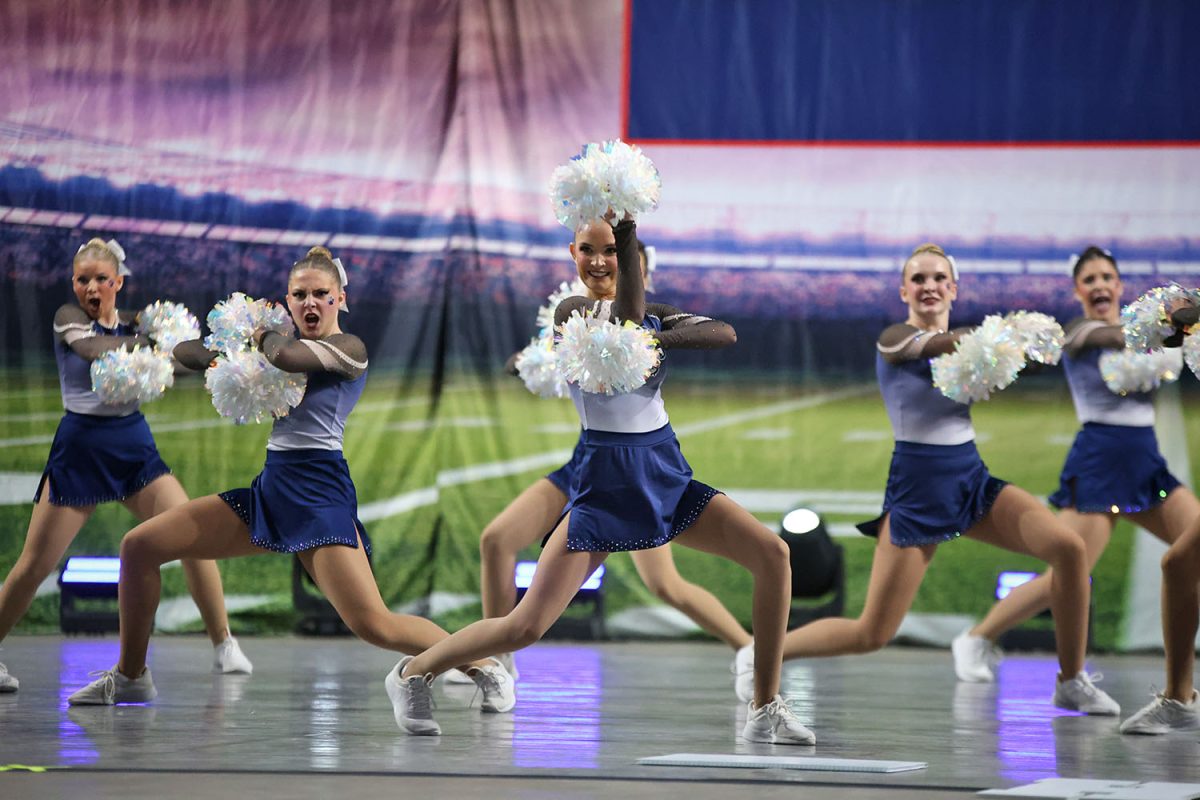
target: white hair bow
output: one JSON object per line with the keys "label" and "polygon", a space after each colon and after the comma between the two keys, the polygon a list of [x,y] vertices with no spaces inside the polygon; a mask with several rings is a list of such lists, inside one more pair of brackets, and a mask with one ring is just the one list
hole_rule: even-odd
{"label": "white hair bow", "polygon": [[950,255],[946,255],[946,258],[951,268],[952,279],[956,282],[959,280],[959,272],[955,258]]}
{"label": "white hair bow", "polygon": [[[347,274],[340,258],[333,258],[332,262],[337,268],[341,284],[343,291],[348,284],[348,279]],[[339,306],[339,311],[348,312],[348,303],[343,299]]]}
{"label": "white hair bow", "polygon": [[645,290],[650,292],[654,291],[652,283],[652,279],[656,266],[656,248],[652,246],[645,246],[646,272]]}
{"label": "white hair bow", "polygon": [[[126,265],[126,254],[122,246],[114,238],[105,243],[105,246],[117,261],[119,276],[127,276],[132,274]],[[77,249],[77,254],[81,252],[89,245],[86,242]]]}

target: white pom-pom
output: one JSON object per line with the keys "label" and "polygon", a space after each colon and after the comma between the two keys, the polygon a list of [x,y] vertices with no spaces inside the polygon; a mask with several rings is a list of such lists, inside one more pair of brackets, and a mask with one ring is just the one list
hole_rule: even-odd
{"label": "white pom-pom", "polygon": [[1045,364],[1053,365],[1058,363],[1061,356],[1064,338],[1064,330],[1054,318],[1044,313],[1024,311],[1017,311],[1006,314],[1005,321],[1016,333],[1022,343],[1027,358]]}
{"label": "white pom-pom", "polygon": [[587,296],[587,287],[577,278],[572,282],[561,282],[558,288],[548,296],[547,302],[537,312],[537,327],[540,332],[554,327],[555,313],[559,305],[566,299],[573,296]]}
{"label": "white pom-pom", "polygon": [[957,402],[966,403],[987,399],[993,391],[1004,389],[1014,381],[1025,363],[1025,340],[999,316],[992,315],[985,318],[979,327],[962,337],[955,352],[937,357],[931,361],[933,383],[947,397]]}
{"label": "white pom-pom", "polygon": [[1163,339],[1175,333],[1175,327],[1168,316],[1173,304],[1200,305],[1200,293],[1174,284],[1168,286],[1153,288],[1122,309],[1121,318],[1127,348],[1144,351],[1163,347]]}
{"label": "white pom-pom", "polygon": [[1190,334],[1185,337],[1181,348],[1182,352],[1182,356],[1187,366],[1196,376],[1200,377],[1200,335],[1194,334]]}
{"label": "white pom-pom", "polygon": [[515,366],[526,387],[531,393],[544,398],[564,397],[567,393],[567,386],[558,370],[551,329],[545,329],[542,334],[532,339],[516,358]]}
{"label": "white pom-pom", "polygon": [[166,301],[156,301],[143,309],[138,316],[139,331],[149,336],[154,342],[157,349],[169,355],[179,343],[200,338],[200,329],[198,319],[182,304]]}
{"label": "white pom-pom", "polygon": [[168,354],[141,347],[135,347],[131,350],[120,349],[108,351],[91,363],[90,372],[93,390],[104,404],[121,405],[133,402],[147,403],[159,398],[174,383],[174,371]]}
{"label": "white pom-pom", "polygon": [[661,191],[661,179],[656,168],[640,149],[618,140],[587,144],[581,154],[555,170],[551,178],[550,196],[555,215],[561,224],[573,230],[585,223],[602,218],[611,210],[613,214],[611,221],[614,226],[627,215],[634,217],[657,207]]}
{"label": "white pom-pom", "polygon": [[630,322],[620,325],[575,312],[558,330],[560,338],[556,346],[557,363],[564,379],[569,383],[578,384],[583,392],[612,395],[632,392],[641,387],[659,364],[662,354],[649,330]]}
{"label": "white pom-pom", "polygon": [[1116,394],[1123,395],[1133,392],[1146,392],[1154,390],[1162,383],[1178,380],[1180,370],[1180,355],[1172,350],[1160,350],[1149,352],[1141,352],[1127,347],[1120,350],[1107,350],[1100,355],[1098,364],[1101,376],[1109,390]]}
{"label": "white pom-pom", "polygon": [[239,292],[216,304],[207,316],[207,323],[211,333],[204,341],[204,347],[224,353],[229,353],[248,348],[252,345],[251,335],[258,329],[273,330],[285,335],[292,334],[293,325],[287,309],[262,299],[254,300]]}
{"label": "white pom-pom", "polygon": [[257,351],[239,350],[217,357],[215,365],[206,370],[206,386],[211,394],[214,407],[221,416],[233,419],[237,424],[254,423],[286,415],[303,400],[307,379],[306,373],[287,373],[271,365],[263,354]]}

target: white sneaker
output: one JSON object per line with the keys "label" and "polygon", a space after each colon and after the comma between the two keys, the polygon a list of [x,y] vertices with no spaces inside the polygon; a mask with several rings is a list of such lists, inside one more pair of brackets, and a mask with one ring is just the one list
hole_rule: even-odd
{"label": "white sneaker", "polygon": [[0,693],[12,693],[17,691],[19,687],[19,682],[16,677],[10,674],[4,664],[0,662]]}
{"label": "white sneaker", "polygon": [[455,685],[471,685],[475,683],[472,677],[462,670],[455,668],[448,671],[444,674],[444,679],[445,683]]}
{"label": "white sneaker", "polygon": [[1106,693],[1093,684],[1103,679],[1102,673],[1088,673],[1081,670],[1073,679],[1058,681],[1053,698],[1054,705],[1060,708],[1082,712],[1086,714],[1111,716],[1120,715],[1120,705]]}
{"label": "white sneaker", "polygon": [[741,702],[748,703],[754,699],[754,644],[752,640],[748,645],[739,648],[736,652],[730,668],[735,677],[735,694]]}
{"label": "white sneaker", "polygon": [[432,710],[435,706],[432,694],[432,675],[401,678],[402,669],[412,660],[413,656],[404,656],[389,673],[385,679],[385,687],[393,707],[395,720],[400,727],[411,735],[440,735],[441,731],[437,722],[433,719]]}
{"label": "white sneaker", "polygon": [[1200,705],[1194,690],[1191,702],[1187,703],[1167,698],[1162,693],[1155,693],[1152,701],[1121,724],[1119,729],[1122,734],[1160,735],[1175,731],[1191,731],[1200,730]]}
{"label": "white sneaker", "polygon": [[494,665],[468,669],[467,673],[482,693],[481,711],[492,713],[504,713],[512,710],[516,702],[515,683],[499,658],[492,658]]}
{"label": "white sneaker", "polygon": [[243,652],[234,636],[231,633],[228,637],[214,648],[213,672],[221,674],[243,674],[250,675],[253,670],[253,665]]}
{"label": "white sneaker", "polygon": [[510,652],[501,654],[496,657],[500,662],[511,677],[513,682],[519,681],[519,671],[515,663],[515,659],[513,653]]}
{"label": "white sneaker", "polygon": [[745,740],[753,742],[798,745],[812,745],[816,743],[815,735],[798,720],[788,702],[777,694],[771,702],[755,710],[751,702],[748,707],[748,717],[742,735]]}
{"label": "white sneaker", "polygon": [[955,638],[952,643],[955,673],[959,681],[974,683],[990,683],[995,681],[994,670],[1002,657],[999,649],[984,637],[970,635],[968,629]]}
{"label": "white sneaker", "polygon": [[92,672],[88,676],[97,676],[95,680],[68,697],[68,704],[73,705],[107,705],[148,702],[156,698],[157,694],[149,668],[145,668],[139,677],[132,679],[125,677],[115,666],[108,670]]}

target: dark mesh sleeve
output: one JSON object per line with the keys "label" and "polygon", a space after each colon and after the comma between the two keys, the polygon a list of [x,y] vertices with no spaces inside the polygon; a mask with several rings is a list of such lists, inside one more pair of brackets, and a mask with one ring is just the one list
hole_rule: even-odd
{"label": "dark mesh sleeve", "polygon": [[1110,324],[1081,317],[1069,322],[1064,330],[1064,351],[1073,358],[1086,350],[1094,348],[1105,349],[1123,349],[1126,345],[1122,326]]}
{"label": "dark mesh sleeve", "polygon": [[647,313],[658,317],[662,322],[662,331],[655,335],[662,349],[717,349],[729,346],[736,342],[736,333],[733,327],[726,323],[703,316],[691,314],[669,305],[653,303],[647,305]]}
{"label": "dark mesh sleeve", "polygon": [[144,336],[105,336],[97,335],[92,327],[92,320],[79,305],[65,304],[56,312],[53,324],[56,340],[65,343],[78,355],[88,361],[93,361],[108,351],[124,348],[131,349],[135,346],[150,346],[150,340]]}
{"label": "dark mesh sleeve", "polygon": [[331,372],[349,379],[357,378],[366,371],[368,364],[365,345],[356,335],[340,333],[321,340],[305,339],[296,339],[269,331],[261,340],[261,350],[272,364],[283,371],[295,373]]}
{"label": "dark mesh sleeve", "polygon": [[614,229],[618,262],[618,276],[615,300],[613,304],[613,318],[618,322],[628,320],[640,325],[645,315],[645,292],[641,269],[641,259],[637,247],[636,224],[631,220],[627,219],[620,222]]}
{"label": "dark mesh sleeve", "polygon": [[960,329],[947,333],[932,333],[921,330],[906,323],[900,323],[891,326],[882,332],[877,343],[877,349],[885,360],[893,364],[925,358],[931,358],[955,351],[958,339],[970,329]]}
{"label": "dark mesh sleeve", "polygon": [[207,369],[217,356],[219,352],[210,350],[204,347],[202,340],[197,339],[180,342],[171,353],[178,363],[190,370],[199,371]]}
{"label": "dark mesh sleeve", "polygon": [[574,312],[578,311],[582,314],[590,307],[596,303],[583,296],[573,296],[567,298],[560,303],[555,312],[555,328],[566,322]]}

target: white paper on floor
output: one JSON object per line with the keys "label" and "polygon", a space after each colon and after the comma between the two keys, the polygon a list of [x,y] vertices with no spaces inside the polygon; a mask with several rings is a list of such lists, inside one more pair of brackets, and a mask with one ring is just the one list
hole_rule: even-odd
{"label": "white paper on floor", "polygon": [[1007,789],[993,789],[979,792],[980,796],[1010,798],[1059,798],[1065,800],[1192,800],[1200,797],[1200,783],[1181,783],[1052,778],[1038,781],[1034,783]]}
{"label": "white paper on floor", "polygon": [[719,754],[679,753],[668,755],[642,758],[637,761],[639,765],[757,769],[775,768],[814,771],[885,773],[919,770],[928,767],[925,762],[894,761],[809,757],[786,757]]}

